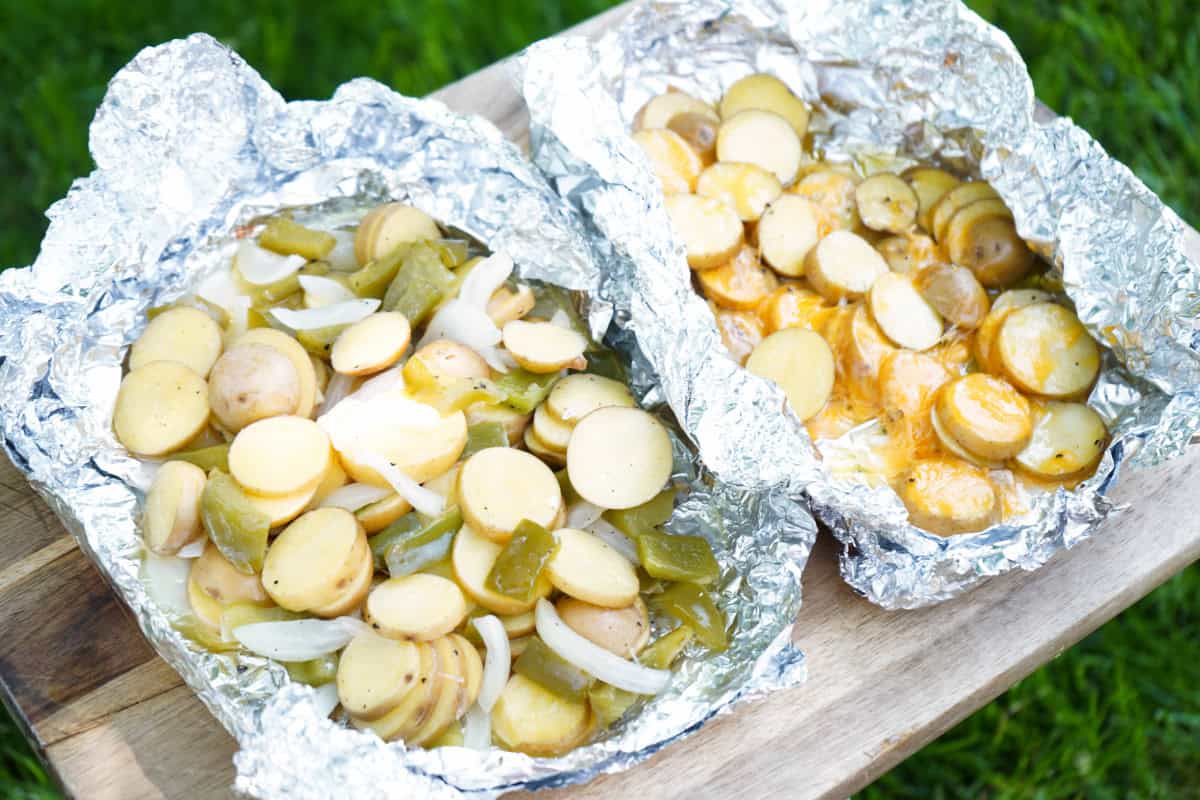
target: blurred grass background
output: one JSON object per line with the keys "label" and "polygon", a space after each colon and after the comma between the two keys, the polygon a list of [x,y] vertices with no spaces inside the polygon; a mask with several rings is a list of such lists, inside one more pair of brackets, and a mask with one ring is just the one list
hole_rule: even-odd
{"label": "blurred grass background", "polygon": [[[0,195],[0,265],[26,265],[34,259],[46,223],[42,212],[93,166],[87,151],[87,127],[110,76],[143,46],[205,30],[237,50],[288,98],[322,98],[351,76],[369,75],[407,94],[421,95],[608,7],[607,0],[543,0],[515,3],[498,0],[342,0],[338,3],[292,0],[247,3],[228,0],[169,0],[151,5],[108,0],[0,0],[0,94],[8,111],[0,119],[0,162],[10,183]],[[861,795],[865,798],[1040,798],[1200,798],[1200,607],[1200,569],[1193,566],[885,776]],[[1193,225],[1200,223],[1200,137],[1200,25],[1193,0],[1126,2],[1122,0],[970,0],[973,8],[1008,32],[1029,63],[1040,99],[1087,128]],[[12,722],[0,714],[0,797],[46,798],[59,796]]]}

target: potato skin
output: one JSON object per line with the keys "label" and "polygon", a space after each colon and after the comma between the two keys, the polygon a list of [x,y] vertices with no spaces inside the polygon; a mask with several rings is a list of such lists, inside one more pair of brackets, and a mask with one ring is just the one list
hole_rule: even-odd
{"label": "potato skin", "polygon": [[288,358],[273,348],[260,344],[241,344],[224,353],[214,365],[210,377],[208,390],[210,406],[214,415],[223,427],[232,432],[236,432],[254,422],[268,417],[295,413],[300,403],[300,381],[295,368]]}

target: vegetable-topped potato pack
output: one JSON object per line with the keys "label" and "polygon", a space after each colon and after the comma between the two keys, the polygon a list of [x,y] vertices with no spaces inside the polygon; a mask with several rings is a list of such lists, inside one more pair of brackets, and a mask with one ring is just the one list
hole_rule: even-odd
{"label": "vegetable-topped potato pack", "polygon": [[[171,558],[186,572],[189,614],[177,625],[211,651],[243,650],[287,663],[292,678],[333,683],[346,722],[387,739],[427,748],[448,741],[477,714],[491,720],[483,742],[534,755],[557,756],[601,733],[636,702],[665,688],[678,647],[652,649],[655,641],[696,641],[711,651],[724,648],[726,622],[706,592],[718,569],[706,539],[663,532],[675,504],[672,445],[663,422],[640,408],[618,372],[591,372],[592,361],[609,364],[608,354],[580,328],[566,296],[516,281],[512,259],[451,237],[420,209],[391,202],[365,213],[355,231],[320,231],[279,215],[238,246],[229,279],[248,303],[223,309],[226,328],[184,301],[157,315],[134,346],[113,416],[113,431],[130,452],[162,460],[146,499],[141,533],[160,570]],[[1042,441],[1080,425],[1061,415],[1043,425]],[[316,274],[321,259],[353,242],[339,269]],[[646,111],[649,124],[676,106],[673,99]],[[686,586],[674,604],[655,602]]]}
{"label": "vegetable-topped potato pack", "polygon": [[702,109],[717,116],[715,151],[678,137],[675,148],[692,147],[692,157],[672,151],[672,163],[705,163],[698,179],[682,181],[658,166],[670,220],[694,271],[693,284],[709,302],[728,351],[741,365],[783,388],[788,405],[816,440],[842,440],[866,425],[878,428],[867,451],[847,460],[848,447],[834,446],[840,456],[827,464],[834,475],[895,488],[915,525],[944,536],[977,531],[1026,510],[1031,493],[1081,482],[1097,466],[1109,437],[1102,418],[1084,403],[1100,372],[1100,350],[1063,296],[1022,287],[1046,271],[1016,231],[1013,215],[992,186],[931,165],[918,165],[896,174],[868,156],[849,164],[827,163],[805,149],[810,110],[775,76],[758,73],[735,82],[722,97],[693,97],[677,88],[648,102],[635,139],[660,166],[662,149],[647,146],[650,137],[671,128],[675,114]]}

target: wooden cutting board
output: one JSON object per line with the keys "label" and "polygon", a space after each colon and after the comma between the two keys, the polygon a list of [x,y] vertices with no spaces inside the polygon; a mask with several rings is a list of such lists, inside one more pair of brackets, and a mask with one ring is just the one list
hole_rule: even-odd
{"label": "wooden cutting board", "polygon": [[[794,638],[809,657],[810,680],[802,687],[738,709],[631,771],[601,778],[585,786],[539,794],[540,798],[685,797],[838,798],[862,787],[1200,557],[1200,520],[1195,513],[1194,489],[1200,476],[1200,452],[1194,452],[1168,467],[1126,477],[1115,497],[1134,506],[1098,531],[1094,540],[1058,557],[1039,572],[1007,575],[956,601],[923,611],[886,613],[856,597],[838,578],[835,544],[824,535],[804,575],[804,603]],[[67,793],[90,800],[160,798],[199,800],[231,796],[233,741],[143,639],[131,617],[54,516],[9,463],[0,463],[0,686],[4,700]],[[443,89],[435,95],[457,109],[486,115],[518,142],[526,140],[526,117],[501,63]],[[593,34],[619,21],[626,11],[619,7],[576,29]],[[1190,241],[1191,258],[1200,260],[1200,235]]]}

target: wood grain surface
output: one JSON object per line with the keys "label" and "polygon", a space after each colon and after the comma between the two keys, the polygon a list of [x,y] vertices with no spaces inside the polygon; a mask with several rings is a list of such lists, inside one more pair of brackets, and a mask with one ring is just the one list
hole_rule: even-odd
{"label": "wood grain surface", "polygon": [[[823,536],[805,573],[804,602],[794,637],[808,655],[810,679],[803,687],[736,710],[633,770],[599,779],[585,786],[538,794],[542,798],[608,798],[650,793],[657,798],[761,797],[834,798],[850,795],[1200,557],[1200,522],[1194,512],[1193,488],[1200,477],[1200,451],[1167,467],[1126,477],[1115,496],[1133,509],[1110,520],[1092,541],[1058,557],[1039,572],[1007,575],[956,601],[918,612],[885,613],[853,595],[838,577],[834,542]],[[0,694],[68,793],[89,800],[161,798],[200,799],[230,797],[235,743],[145,642],[129,614],[54,517],[11,465],[3,462],[0,475]],[[453,108],[487,115],[517,142],[526,140],[526,116],[502,62],[436,93]],[[575,30],[592,33],[615,23],[626,11],[618,7]],[[1192,236],[1191,256],[1200,260],[1200,236]]]}

